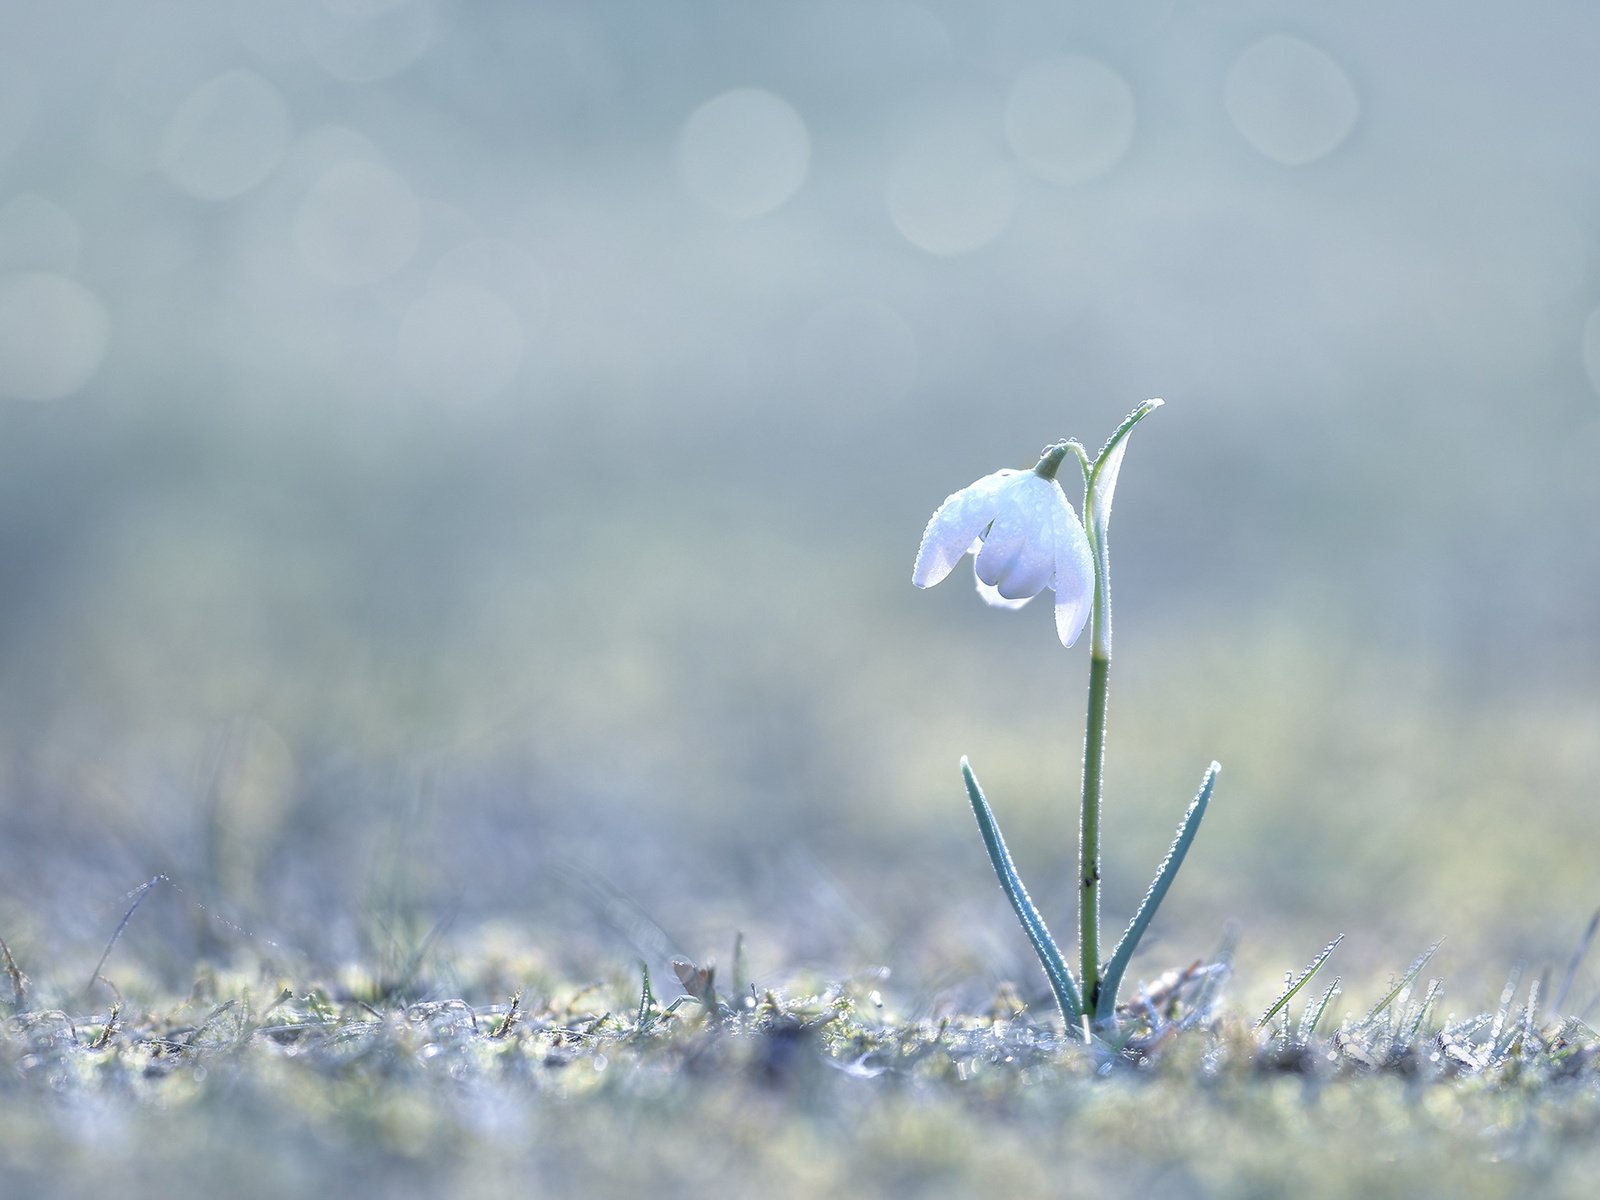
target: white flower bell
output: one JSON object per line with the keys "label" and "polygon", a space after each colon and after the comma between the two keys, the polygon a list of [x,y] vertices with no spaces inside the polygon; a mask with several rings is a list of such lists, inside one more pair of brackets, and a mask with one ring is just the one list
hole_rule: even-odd
{"label": "white flower bell", "polygon": [[1016,609],[1048,587],[1056,592],[1055,621],[1062,645],[1069,646],[1079,637],[1090,614],[1095,581],[1094,557],[1084,529],[1055,476],[1068,448],[1065,443],[1049,448],[1032,471],[1000,470],[949,496],[934,513],[924,533],[913,571],[913,584],[927,588],[943,580],[966,553],[974,553],[978,592],[989,604]]}

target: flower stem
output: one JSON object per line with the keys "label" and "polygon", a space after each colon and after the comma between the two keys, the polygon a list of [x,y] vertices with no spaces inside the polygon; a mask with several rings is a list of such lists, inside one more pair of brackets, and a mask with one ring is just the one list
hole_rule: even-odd
{"label": "flower stem", "polygon": [[[1098,1010],[1102,980],[1099,954],[1100,899],[1101,883],[1100,860],[1100,824],[1110,660],[1097,652],[1091,655],[1088,709],[1085,738],[1080,833],[1080,972],[1085,1010],[1092,1014]],[[1094,619],[1097,625],[1100,618],[1099,597],[1097,593]]]}
{"label": "flower stem", "polygon": [[1101,884],[1100,861],[1100,827],[1112,634],[1112,614],[1109,571],[1108,527],[1113,495],[1129,433],[1137,423],[1163,403],[1159,398],[1145,401],[1125,419],[1092,462],[1077,443],[1066,444],[1083,466],[1085,483],[1084,524],[1094,559],[1095,583],[1091,614],[1091,662],[1083,768],[1080,825],[1080,912],[1081,984],[1086,1013],[1099,1015],[1102,1008],[1114,1013],[1115,995],[1102,996],[1105,982],[1099,959],[1099,937]]}

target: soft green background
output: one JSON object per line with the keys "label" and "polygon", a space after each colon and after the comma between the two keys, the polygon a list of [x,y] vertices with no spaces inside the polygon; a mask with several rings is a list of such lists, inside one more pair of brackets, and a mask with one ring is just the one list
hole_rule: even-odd
{"label": "soft green background", "polygon": [[1014,615],[985,611],[963,573],[926,595],[908,583],[918,534],[942,496],[1065,435],[1096,444],[1143,397],[1169,401],[1133,438],[1115,513],[1118,621],[1107,822],[1109,921],[1126,916],[1209,759],[1225,764],[1211,818],[1135,972],[1188,963],[1241,924],[1240,1004],[1264,1004],[1278,976],[1344,930],[1344,970],[1380,976],[1448,934],[1436,964],[1461,1011],[1488,1006],[1511,963],[1559,964],[1596,901],[1599,762],[1600,159],[1595,154],[1600,17],[1590,4],[996,4],[346,0],[115,5],[70,0],[11,13],[0,65],[0,929],[40,976],[86,974],[138,883],[166,871],[118,951],[123,969],[189,974],[204,954],[403,959],[433,926],[445,962],[489,928],[583,974],[676,951],[721,957],[743,929],[757,980],[881,967],[908,1012],[983,1004],[999,977],[1045,992],[984,862],[955,766],[971,755],[1039,901],[1068,930],[1085,649],[1061,650],[1043,604]]}

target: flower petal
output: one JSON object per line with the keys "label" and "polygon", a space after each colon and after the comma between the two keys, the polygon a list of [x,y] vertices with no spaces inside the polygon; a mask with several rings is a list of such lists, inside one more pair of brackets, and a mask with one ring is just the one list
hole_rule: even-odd
{"label": "flower petal", "polygon": [[1001,598],[1016,600],[1032,597],[1050,585],[1055,570],[1051,512],[1056,504],[1065,502],[1058,485],[1031,472],[1008,482],[974,567],[980,580],[996,588]]}
{"label": "flower petal", "polygon": [[1034,597],[1030,596],[1015,599],[1008,599],[1001,595],[998,589],[983,582],[982,578],[975,578],[978,595],[990,606],[1003,609],[1014,610],[1024,607]]}
{"label": "flower petal", "polygon": [[1051,513],[1055,558],[1054,588],[1056,595],[1055,619],[1059,638],[1064,646],[1070,647],[1082,632],[1090,614],[1095,583],[1094,558],[1085,530],[1063,494],[1061,505]]}
{"label": "flower petal", "polygon": [[984,477],[948,497],[934,513],[925,530],[914,565],[913,583],[920,588],[931,587],[945,578],[994,519],[1006,481],[1019,473],[1013,469],[1005,469]]}

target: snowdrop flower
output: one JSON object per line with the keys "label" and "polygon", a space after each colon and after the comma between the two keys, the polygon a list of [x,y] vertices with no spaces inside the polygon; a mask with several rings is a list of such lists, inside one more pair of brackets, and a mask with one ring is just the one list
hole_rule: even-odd
{"label": "snowdrop flower", "polygon": [[924,533],[914,567],[913,584],[924,589],[944,579],[967,552],[974,553],[978,592],[991,605],[1016,609],[1048,587],[1056,592],[1055,621],[1062,645],[1070,646],[1081,633],[1090,614],[1095,581],[1094,559],[1086,533],[1055,476],[1069,448],[1065,442],[1047,449],[1035,468],[1028,471],[1006,469],[990,474],[948,497],[934,513]]}

